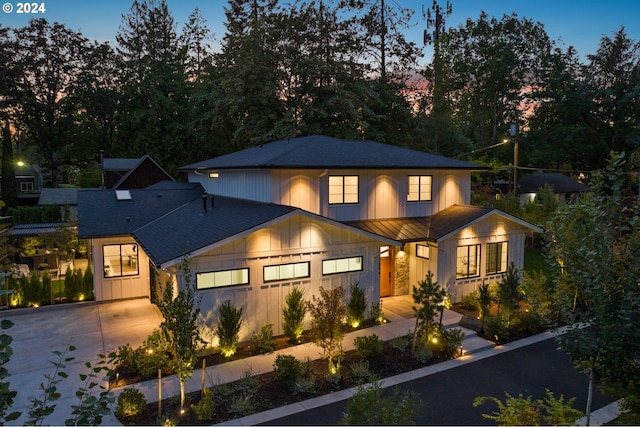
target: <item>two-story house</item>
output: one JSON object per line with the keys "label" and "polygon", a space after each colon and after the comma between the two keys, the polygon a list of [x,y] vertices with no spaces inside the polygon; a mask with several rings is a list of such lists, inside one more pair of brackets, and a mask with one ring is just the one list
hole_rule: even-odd
{"label": "two-story house", "polygon": [[496,209],[470,206],[471,173],[484,168],[474,164],[370,141],[343,140],[321,136],[310,136],[277,141],[182,167],[190,183],[160,183],[143,190],[115,191],[82,191],[79,195],[79,238],[89,239],[95,271],[95,296],[100,300],[152,295],[156,282],[171,282],[178,288],[183,280],[179,265],[187,258],[203,312],[216,309],[226,300],[245,310],[245,326],[241,334],[245,339],[264,324],[272,321],[276,332],[281,333],[281,314],[285,298],[292,286],[301,286],[307,298],[318,294],[320,286],[330,288],[358,282],[365,290],[370,304],[378,302],[380,297],[412,293],[410,288],[429,273],[457,300],[475,289],[484,280],[497,281],[511,262],[522,268],[526,233],[541,231],[536,227]]}

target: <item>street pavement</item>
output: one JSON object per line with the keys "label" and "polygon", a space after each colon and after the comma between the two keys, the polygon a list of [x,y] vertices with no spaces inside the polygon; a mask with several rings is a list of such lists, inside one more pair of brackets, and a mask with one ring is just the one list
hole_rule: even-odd
{"label": "street pavement", "polygon": [[[472,402],[477,396],[495,396],[504,402],[505,392],[515,396],[521,394],[525,397],[532,396],[536,399],[543,399],[546,395],[546,389],[552,391],[556,397],[564,396],[565,400],[576,397],[574,408],[585,410],[588,383],[586,375],[573,367],[568,357],[560,350],[551,334],[541,336],[540,341],[507,351],[486,350],[482,352],[493,355],[468,363],[456,366],[419,378],[397,384],[384,390],[388,393],[396,387],[400,390],[415,392],[424,405],[415,419],[417,425],[495,425],[494,421],[484,418],[482,414],[492,413],[497,407],[493,403],[474,408]],[[342,400],[266,422],[262,425],[336,425],[342,417],[349,400]],[[593,400],[593,410],[612,404],[612,399],[596,391]]]}

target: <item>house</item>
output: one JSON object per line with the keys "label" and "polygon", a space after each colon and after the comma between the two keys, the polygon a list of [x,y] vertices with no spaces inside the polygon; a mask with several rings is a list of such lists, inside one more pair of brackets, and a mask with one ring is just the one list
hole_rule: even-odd
{"label": "house", "polygon": [[78,188],[43,188],[38,199],[38,206],[57,205],[60,209],[61,217],[62,221],[69,222],[73,222],[77,220],[77,198]]}
{"label": "house", "polygon": [[317,295],[320,287],[331,288],[358,282],[372,305],[384,296],[410,294],[412,286],[431,272],[456,301],[486,280],[498,280],[511,262],[521,269],[523,263],[525,234],[542,230],[500,210],[469,205],[471,173],[485,168],[474,164],[370,141],[343,140],[316,135],[277,141],[182,167],[187,174],[189,183],[163,182],[145,189],[124,191],[80,191],[79,196],[79,237],[90,241],[91,255],[95,273],[95,295],[98,300],[151,296],[163,282],[178,287],[185,281],[179,266],[187,259],[203,312],[216,309],[227,300],[247,313],[241,335],[244,340],[266,323],[273,323],[275,333],[282,333],[281,313],[286,296],[293,286],[301,286],[307,298]]}
{"label": "house", "polygon": [[21,162],[19,162],[15,170],[16,186],[19,205],[35,205],[39,198],[40,193],[43,187],[43,171],[38,165],[26,165]]}
{"label": "house", "polygon": [[140,158],[106,158],[102,159],[103,188],[118,190],[144,188],[161,181],[173,179],[159,164],[148,155],[145,155]]}
{"label": "house", "polygon": [[552,189],[558,202],[562,203],[575,200],[579,195],[592,190],[588,186],[579,182],[573,178],[560,173],[546,173],[538,171],[534,173],[521,176],[518,181],[518,190],[520,197],[520,202],[522,205],[533,202],[536,198],[540,189],[547,185]]}

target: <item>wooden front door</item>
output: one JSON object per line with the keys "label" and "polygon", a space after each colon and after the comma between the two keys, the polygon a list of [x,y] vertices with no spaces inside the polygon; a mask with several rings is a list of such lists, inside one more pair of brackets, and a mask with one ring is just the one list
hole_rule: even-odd
{"label": "wooden front door", "polygon": [[393,251],[391,247],[387,247],[386,251],[381,250],[380,259],[380,297],[393,296]]}

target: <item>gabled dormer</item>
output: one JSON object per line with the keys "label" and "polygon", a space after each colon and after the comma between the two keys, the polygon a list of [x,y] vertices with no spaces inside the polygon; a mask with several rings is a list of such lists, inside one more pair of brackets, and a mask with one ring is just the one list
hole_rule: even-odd
{"label": "gabled dormer", "polygon": [[333,219],[343,221],[432,215],[455,204],[468,204],[470,200],[470,172],[485,169],[475,164],[371,141],[345,140],[317,135],[277,141],[182,167],[180,170],[189,173],[189,182],[199,182],[208,193],[293,206]]}

